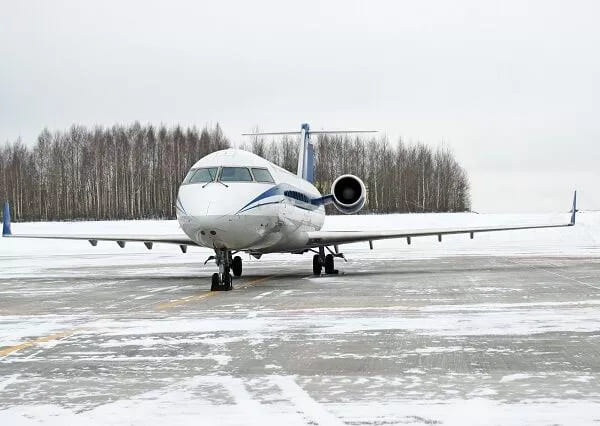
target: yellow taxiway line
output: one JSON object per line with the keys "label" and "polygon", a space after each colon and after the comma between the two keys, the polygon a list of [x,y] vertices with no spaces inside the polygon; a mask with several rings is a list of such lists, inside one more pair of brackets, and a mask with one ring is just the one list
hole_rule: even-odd
{"label": "yellow taxiway line", "polygon": [[[198,295],[190,296],[180,299],[175,300],[168,302],[159,304],[155,306],[155,310],[162,310],[174,308],[188,303],[201,300],[216,295],[220,292],[213,291],[209,291]],[[242,284],[238,288],[244,289],[250,286],[274,277],[274,275],[249,281]]]}
{"label": "yellow taxiway line", "polygon": [[270,275],[272,276],[268,276],[261,278],[255,279],[248,282],[243,283],[237,288],[243,289],[247,288],[253,285],[267,280],[271,278],[275,277],[275,275]]}
{"label": "yellow taxiway line", "polygon": [[72,335],[76,330],[68,330],[43,337],[25,342],[18,345],[8,347],[0,350],[0,356],[6,356],[17,351],[36,345],[42,343],[64,338]]}
{"label": "yellow taxiway line", "polygon": [[156,310],[161,310],[173,308],[190,302],[200,300],[216,295],[217,292],[211,292],[204,293],[199,295],[191,296],[165,303],[160,304],[155,307]]}
{"label": "yellow taxiway line", "polygon": [[[0,350],[0,358],[11,354],[17,351],[31,347],[41,343],[62,339],[70,336],[78,330],[73,329],[38,338],[33,340],[27,341],[18,345],[10,346]],[[180,299],[160,304],[155,307],[156,310],[162,310],[176,307],[195,301],[201,300],[218,294],[218,292],[209,291],[198,295],[190,296]],[[255,279],[241,284],[240,289],[244,289],[274,277],[274,275],[264,277]]]}

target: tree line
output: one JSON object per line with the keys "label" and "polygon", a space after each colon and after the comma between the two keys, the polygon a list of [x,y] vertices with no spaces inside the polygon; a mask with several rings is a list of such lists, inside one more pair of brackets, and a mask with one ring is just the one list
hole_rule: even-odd
{"label": "tree line", "polygon": [[[19,139],[0,148],[0,200],[11,200],[13,220],[125,219],[148,218],[174,218],[177,189],[190,167],[199,159],[212,152],[231,147],[231,143],[218,124],[200,129],[195,127],[142,125],[138,122],[129,125],[99,126],[90,128],[76,124],[64,131],[43,130],[31,148]],[[364,180],[368,193],[368,201],[364,211],[375,213],[463,211],[469,209],[469,187],[467,175],[447,148],[434,149],[422,144],[391,144],[384,138],[372,139],[325,136],[316,140],[315,185],[326,194],[334,179],[342,173],[353,173]],[[287,137],[269,140],[257,137],[241,146],[295,173],[297,165],[299,139]]]}
{"label": "tree line", "polygon": [[134,124],[127,126],[116,125],[110,128],[98,126],[91,129],[75,125],[66,131],[51,132],[46,129],[41,132],[33,148],[29,148],[19,140],[11,144],[6,144],[0,152],[0,196],[11,201],[15,220],[115,219],[138,218],[173,218],[177,189],[188,169],[198,159],[214,151],[227,148],[231,145],[218,125],[200,130],[194,127],[188,128]]}

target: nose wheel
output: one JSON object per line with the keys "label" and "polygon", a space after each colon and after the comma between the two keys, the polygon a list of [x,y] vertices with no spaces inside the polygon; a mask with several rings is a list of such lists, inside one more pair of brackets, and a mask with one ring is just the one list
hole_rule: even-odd
{"label": "nose wheel", "polygon": [[[232,281],[233,281],[230,271],[233,266],[235,275],[236,272],[236,268],[233,264],[231,257],[231,252],[227,250],[216,250],[215,260],[219,268],[219,272],[212,275],[211,282],[211,291],[229,291],[233,289]],[[239,259],[239,275],[235,276],[241,275],[241,258],[237,256],[235,257]]]}
{"label": "nose wheel", "polygon": [[232,282],[232,278],[231,274],[227,273],[221,276],[219,273],[214,273],[212,276],[211,291],[229,291],[233,289]]}

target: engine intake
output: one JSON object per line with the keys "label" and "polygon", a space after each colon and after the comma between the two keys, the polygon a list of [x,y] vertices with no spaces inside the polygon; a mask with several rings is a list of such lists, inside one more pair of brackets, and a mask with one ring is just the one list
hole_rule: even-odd
{"label": "engine intake", "polygon": [[364,184],[361,179],[353,175],[347,174],[338,177],[333,183],[331,187],[331,193],[333,197],[333,204],[339,211],[345,214],[350,214],[355,213],[362,209],[366,201],[366,189]]}

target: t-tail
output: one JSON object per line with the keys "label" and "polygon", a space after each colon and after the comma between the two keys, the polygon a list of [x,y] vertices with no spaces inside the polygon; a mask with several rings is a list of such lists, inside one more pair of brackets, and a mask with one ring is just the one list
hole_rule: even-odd
{"label": "t-tail", "polygon": [[311,131],[308,123],[302,123],[300,131],[274,132],[244,133],[243,136],[271,136],[294,135],[300,135],[301,144],[299,148],[299,153],[297,171],[297,176],[302,178],[312,183],[314,182],[314,177],[315,155],[314,146],[311,140],[311,135],[328,134],[342,134],[365,133],[375,133],[378,131],[368,130],[335,130],[331,131],[325,130]]}

